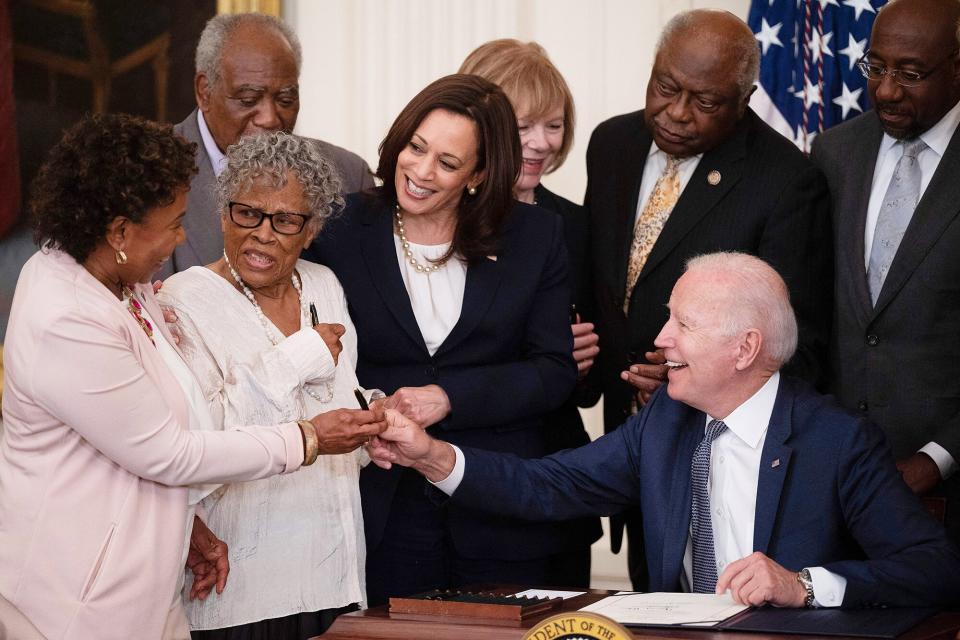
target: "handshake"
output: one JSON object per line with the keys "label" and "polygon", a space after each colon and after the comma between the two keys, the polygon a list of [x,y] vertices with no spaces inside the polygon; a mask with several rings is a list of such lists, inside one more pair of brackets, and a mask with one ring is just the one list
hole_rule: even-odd
{"label": "handshake", "polygon": [[447,477],[453,468],[456,458],[452,447],[429,436],[423,429],[440,421],[450,414],[450,401],[443,389],[435,384],[421,387],[402,387],[390,396],[373,402],[368,410],[336,410],[315,417],[312,421],[317,428],[322,453],[346,453],[364,444],[373,464],[387,470],[396,464],[414,468],[432,481]]}

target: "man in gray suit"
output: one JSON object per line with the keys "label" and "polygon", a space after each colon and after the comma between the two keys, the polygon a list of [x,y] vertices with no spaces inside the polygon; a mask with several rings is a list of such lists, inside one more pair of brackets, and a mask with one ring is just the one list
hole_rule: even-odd
{"label": "man in gray suit", "polygon": [[[195,265],[204,265],[216,261],[223,250],[223,238],[215,203],[214,188],[227,147],[246,135],[262,131],[293,131],[300,107],[298,81],[301,64],[301,46],[295,34],[281,19],[261,14],[218,15],[208,22],[200,37],[196,53],[195,91],[198,107],[183,121],[175,126],[175,131],[197,145],[197,162],[199,171],[192,181],[184,224],[188,237],[155,277],[162,278]],[[318,140],[321,150],[339,169],[343,182],[343,192],[348,193],[374,186],[369,166],[357,155],[340,147]]]}
{"label": "man in gray suit", "polygon": [[875,110],[823,133],[813,145],[813,158],[827,176],[833,203],[836,256],[835,311],[832,357],[832,388],[846,406],[869,415],[886,433],[905,481],[916,493],[927,497],[928,507],[944,516],[951,538],[960,542],[960,474],[955,474],[960,456],[960,179],[960,69],[958,24],[960,4],[957,0],[896,0],[880,10],[873,27],[870,47],[860,64]]}

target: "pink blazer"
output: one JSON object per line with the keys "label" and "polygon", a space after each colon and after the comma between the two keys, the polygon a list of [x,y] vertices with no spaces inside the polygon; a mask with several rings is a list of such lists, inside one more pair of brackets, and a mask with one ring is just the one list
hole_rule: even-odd
{"label": "pink blazer", "polygon": [[[3,406],[4,435],[0,444],[0,593],[22,611],[48,639],[159,638],[174,600],[186,532],[187,487],[193,483],[241,481],[295,471],[303,460],[302,440],[297,425],[240,428],[223,432],[187,430],[188,406],[180,387],[156,349],[122,303],[70,256],[53,250],[35,254],[21,270],[5,342],[6,379]],[[151,317],[162,317],[148,286],[142,287]]]}

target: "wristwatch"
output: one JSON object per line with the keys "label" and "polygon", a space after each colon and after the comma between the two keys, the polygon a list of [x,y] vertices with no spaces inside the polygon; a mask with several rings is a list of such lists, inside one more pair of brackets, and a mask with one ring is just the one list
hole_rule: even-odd
{"label": "wristwatch", "polygon": [[808,569],[804,568],[796,574],[796,578],[805,590],[806,593],[803,605],[807,608],[813,607],[814,601],[814,592],[812,579]]}

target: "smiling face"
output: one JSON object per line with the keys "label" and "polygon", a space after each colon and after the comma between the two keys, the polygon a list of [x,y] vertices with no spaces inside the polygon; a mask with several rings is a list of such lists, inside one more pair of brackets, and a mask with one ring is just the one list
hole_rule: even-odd
{"label": "smiling face", "polygon": [[731,391],[736,377],[740,340],[723,334],[720,322],[732,301],[722,293],[718,293],[718,283],[706,273],[691,271],[684,274],[676,283],[669,302],[670,317],[655,341],[656,348],[663,348],[669,366],[667,391],[670,397],[719,418],[725,415],[717,408],[727,396],[737,397]]}
{"label": "smiling face", "polygon": [[918,2],[901,1],[890,5],[880,12],[874,24],[870,45],[869,62],[893,69],[911,70],[931,74],[913,87],[904,87],[898,84],[887,74],[879,80],[868,80],[867,87],[877,115],[885,132],[896,139],[907,139],[916,137],[935,125],[960,99],[960,65],[958,61],[955,28],[960,9],[955,3],[922,1]]}
{"label": "smiling face", "polygon": [[681,31],[666,40],[657,56],[647,88],[644,118],[659,148],[670,155],[687,157],[710,151],[731,136],[744,113],[749,99],[749,93],[742,97],[738,79],[740,64],[729,48],[725,48],[717,34],[699,38],[690,37]]}
{"label": "smiling face", "polygon": [[[256,228],[242,228],[231,220],[228,211],[221,215],[225,252],[231,264],[246,284],[253,290],[289,283],[299,255],[312,241],[315,233],[308,222],[297,235],[283,235],[274,231],[269,220],[265,217]],[[266,178],[257,178],[249,188],[236,194],[233,200],[269,214],[285,212],[309,215],[309,203],[296,176],[292,172],[287,174],[285,187],[277,188]]]}
{"label": "smiling face", "polygon": [[565,127],[564,112],[562,105],[540,116],[519,116],[517,120],[523,156],[522,172],[516,184],[516,190],[518,197],[526,193],[531,193],[540,183],[545,172],[553,167],[563,143]]}
{"label": "smiling face", "polygon": [[298,76],[294,54],[286,40],[276,30],[262,25],[242,24],[230,33],[223,47],[219,78],[215,83],[200,73],[196,79],[196,93],[199,107],[206,123],[218,147],[224,151],[243,136],[263,131],[278,131],[293,132],[299,109]]}
{"label": "smiling face", "polygon": [[145,214],[140,223],[127,222],[124,226],[123,249],[128,258],[127,263],[119,267],[121,280],[128,283],[149,282],[152,276],[172,254],[176,246],[182,243],[186,238],[182,223],[186,211],[187,189],[181,189],[170,204],[151,209]]}
{"label": "smiling face", "polygon": [[398,202],[403,212],[415,215],[455,216],[460,199],[468,188],[479,184],[483,178],[475,171],[478,160],[478,143],[476,124],[467,117],[444,110],[437,109],[430,112],[417,127],[411,139],[398,156],[395,175],[395,186]]}

